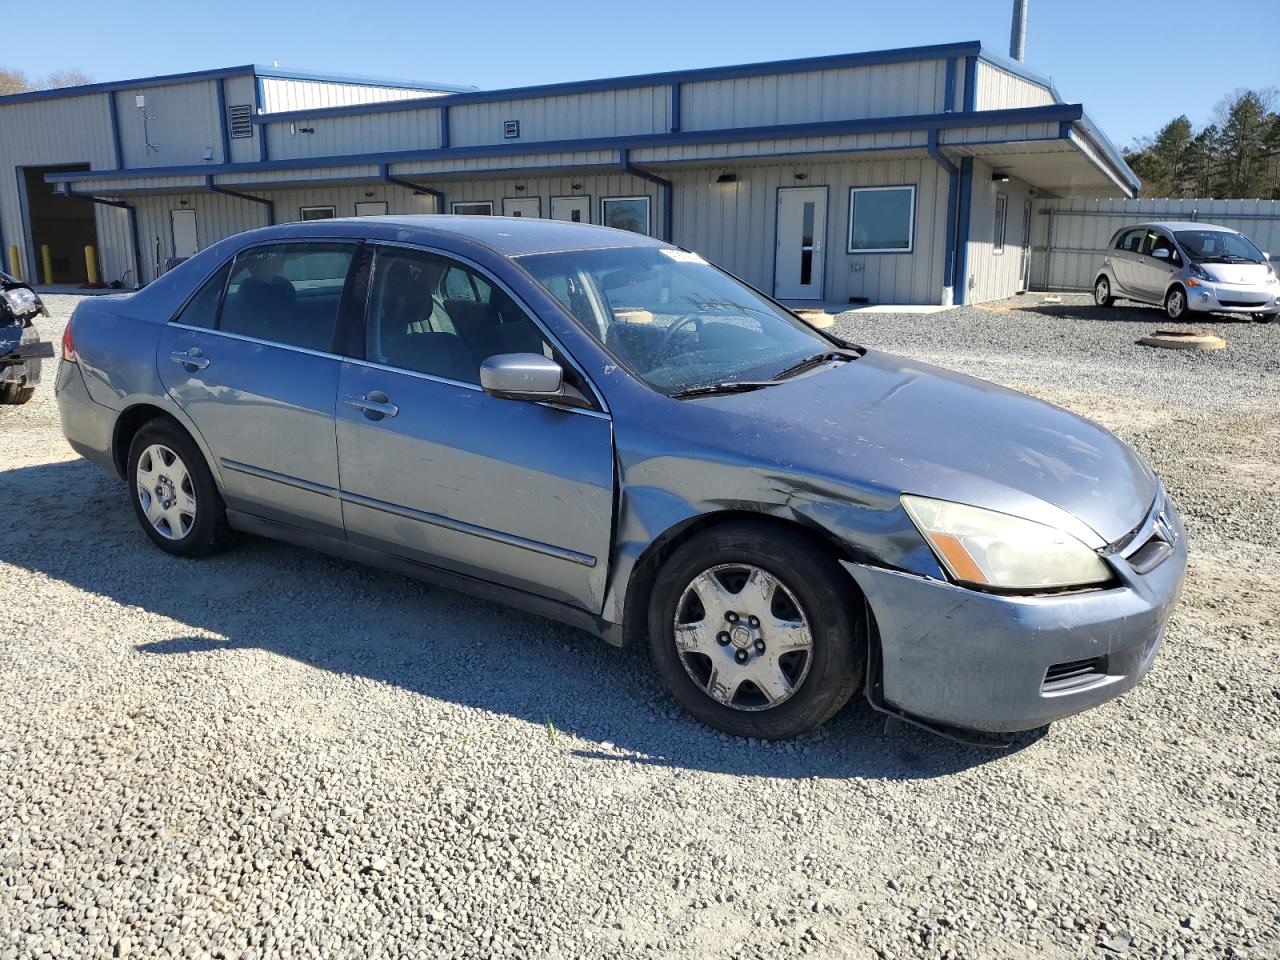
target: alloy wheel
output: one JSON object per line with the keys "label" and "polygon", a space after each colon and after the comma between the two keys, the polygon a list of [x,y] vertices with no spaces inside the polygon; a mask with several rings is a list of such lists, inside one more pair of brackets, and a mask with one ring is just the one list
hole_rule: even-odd
{"label": "alloy wheel", "polygon": [[1099,279],[1095,287],[1095,303],[1099,306],[1107,306],[1110,298],[1109,284],[1106,279]]}
{"label": "alloy wheel", "polygon": [[777,577],[760,567],[742,564],[722,564],[703,571],[689,583],[677,604],[673,627],[676,648],[686,672],[706,695],[726,706],[743,711],[759,711],[777,707],[792,697],[804,682],[813,659],[813,635],[809,620],[791,590]]}
{"label": "alloy wheel", "polygon": [[1169,293],[1166,303],[1166,309],[1168,317],[1175,320],[1181,319],[1185,311],[1186,307],[1185,295],[1181,291],[1175,289]]}
{"label": "alloy wheel", "polygon": [[190,532],[195,521],[197,506],[194,486],[189,471],[179,456],[169,447],[162,444],[152,444],[144,449],[137,462],[136,471],[136,492],[146,518],[157,533],[169,540],[180,540]]}

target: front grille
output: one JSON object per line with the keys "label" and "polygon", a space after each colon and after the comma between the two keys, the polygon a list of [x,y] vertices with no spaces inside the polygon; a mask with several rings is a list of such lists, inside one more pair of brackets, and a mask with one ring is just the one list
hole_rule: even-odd
{"label": "front grille", "polygon": [[1064,662],[1052,665],[1048,668],[1042,687],[1043,692],[1060,692],[1088,685],[1107,676],[1107,656],[1100,656],[1091,658]]}
{"label": "front grille", "polygon": [[1267,300],[1258,301],[1254,300],[1232,300],[1220,299],[1219,304],[1224,307],[1243,308],[1259,308],[1267,305]]}

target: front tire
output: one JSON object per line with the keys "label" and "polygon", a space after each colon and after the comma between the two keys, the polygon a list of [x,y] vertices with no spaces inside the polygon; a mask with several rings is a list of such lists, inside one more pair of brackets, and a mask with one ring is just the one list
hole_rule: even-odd
{"label": "front tire", "polygon": [[742,522],[715,527],[682,544],[659,570],[651,597],[648,621],[651,653],[657,669],[680,704],[703,723],[736,736],[773,740],[795,737],[826,722],[845,705],[863,680],[865,640],[858,615],[859,601],[853,581],[840,576],[836,562],[799,533],[760,523]]}
{"label": "front tire", "polygon": [[1253,315],[1253,320],[1258,323],[1270,323],[1275,321],[1278,314],[1273,312],[1269,313],[1260,312]]}
{"label": "front tire", "polygon": [[1110,284],[1107,277],[1103,276],[1097,279],[1094,290],[1095,304],[1100,307],[1107,308],[1113,305],[1115,299],[1111,292]]}
{"label": "front tire", "polygon": [[153,543],[169,554],[190,558],[203,557],[220,551],[232,542],[232,533],[226,521],[225,507],[203,455],[187,433],[174,422],[162,418],[147,423],[136,434],[130,446],[127,474],[132,504],[139,522]]}
{"label": "front tire", "polygon": [[1174,286],[1167,292],[1165,300],[1165,309],[1167,317],[1173,321],[1182,321],[1186,319],[1188,311],[1187,297],[1184,289],[1180,286]]}
{"label": "front tire", "polygon": [[7,382],[0,385],[0,404],[7,405],[21,405],[30,401],[34,395],[36,389],[35,385],[29,385],[22,383]]}

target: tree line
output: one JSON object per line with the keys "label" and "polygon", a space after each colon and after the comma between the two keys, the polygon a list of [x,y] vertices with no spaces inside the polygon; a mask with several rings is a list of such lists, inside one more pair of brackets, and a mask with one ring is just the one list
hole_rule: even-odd
{"label": "tree line", "polygon": [[70,87],[91,83],[92,79],[82,71],[73,69],[56,71],[42,78],[29,76],[24,71],[0,66],[0,96],[37,90]]}
{"label": "tree line", "polygon": [[1123,153],[1127,162],[1143,180],[1141,195],[1149,197],[1280,199],[1280,114],[1275,109],[1278,98],[1276,89],[1235,91],[1218,104],[1209,123],[1197,131],[1185,114],[1170,121],[1153,137],[1141,139]]}

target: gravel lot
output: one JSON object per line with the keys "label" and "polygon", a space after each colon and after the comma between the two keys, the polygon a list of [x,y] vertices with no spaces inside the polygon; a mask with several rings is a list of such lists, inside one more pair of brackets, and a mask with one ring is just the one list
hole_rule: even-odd
{"label": "gravel lot", "polygon": [[[1133,693],[1001,752],[979,751],[881,723],[858,701],[821,732],[787,746],[733,741],[678,715],[639,655],[622,654],[569,629],[452,593],[259,540],[206,562],[180,562],[151,547],[133,520],[122,483],[76,458],[61,439],[50,373],[30,406],[0,409],[0,593],[8,605],[0,641],[0,956],[365,957],[1093,957],[1280,957],[1280,510],[1280,325],[1212,322],[1231,344],[1220,354],[1182,354],[1132,345],[1161,319],[1150,309],[1097,310],[1078,297],[1035,310],[1037,299],[926,316],[848,313],[837,322],[843,335],[1020,388],[1096,419],[1135,444],[1171,487],[1194,541],[1188,589],[1151,677]],[[55,341],[76,298],[52,296],[43,332]]]}

